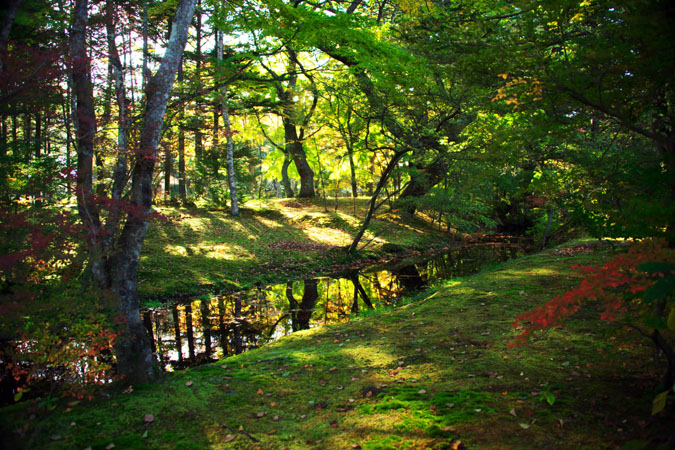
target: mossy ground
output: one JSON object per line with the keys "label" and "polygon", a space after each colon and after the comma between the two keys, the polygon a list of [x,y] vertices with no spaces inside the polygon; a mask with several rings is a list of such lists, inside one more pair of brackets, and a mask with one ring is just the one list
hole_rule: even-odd
{"label": "mossy ground", "polygon": [[[542,302],[574,285],[580,277],[569,268],[571,264],[597,264],[609,258],[613,249],[604,246],[591,253],[567,254],[551,250],[517,259],[418,294],[408,306],[377,312],[346,323],[298,332],[265,347],[206,366],[166,375],[160,383],[134,387],[132,393],[114,392],[108,397],[69,405],[65,399],[49,411],[33,401],[0,409],[6,446],[36,448],[104,448],[112,443],[118,448],[341,449],[456,448],[459,440],[469,449],[617,448],[632,440],[645,440],[651,449],[666,438],[675,419],[672,406],[656,416],[650,416],[651,401],[658,371],[650,344],[641,336],[600,320],[594,310],[581,311],[567,326],[535,336],[528,345],[509,350],[505,347],[517,332],[510,326],[515,314]],[[544,400],[549,393],[556,397],[552,406]],[[152,413],[154,420],[146,424],[145,415]]]}
{"label": "mossy ground", "polygon": [[[241,216],[233,219],[226,210],[218,211],[196,208],[160,207],[154,208],[170,220],[151,223],[139,263],[139,288],[143,300],[201,294],[208,290],[229,291],[248,289],[256,285],[283,282],[290,278],[316,273],[324,274],[333,267],[350,262],[341,248],[350,244],[365,214],[368,199],[360,198],[356,200],[341,198],[336,211],[334,201],[325,208],[321,200],[280,200],[250,201],[241,211]],[[368,258],[378,254],[384,244],[395,243],[409,249],[427,249],[448,240],[453,236],[438,232],[425,220],[384,212],[373,221],[361,244],[368,244],[359,257]]]}

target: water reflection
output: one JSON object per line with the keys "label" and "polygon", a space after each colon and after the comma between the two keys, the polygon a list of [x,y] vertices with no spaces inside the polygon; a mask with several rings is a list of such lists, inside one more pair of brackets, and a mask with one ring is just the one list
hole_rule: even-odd
{"label": "water reflection", "polygon": [[151,337],[158,362],[166,369],[177,369],[213,361],[231,354],[236,354],[272,341],[290,333],[323,324],[344,321],[364,308],[373,309],[396,304],[403,294],[423,288],[434,282],[474,273],[482,266],[503,261],[514,255],[519,248],[510,244],[481,244],[461,248],[431,259],[413,263],[399,263],[387,266],[372,267],[361,271],[350,271],[329,277],[311,278],[213,298],[204,297],[190,302],[153,308],[143,312],[143,321]]}

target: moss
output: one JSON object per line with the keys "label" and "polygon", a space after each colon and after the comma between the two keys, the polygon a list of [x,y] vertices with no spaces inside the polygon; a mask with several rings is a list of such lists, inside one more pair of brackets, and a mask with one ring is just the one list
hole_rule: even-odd
{"label": "moss", "polygon": [[[507,350],[506,345],[517,333],[509,326],[516,314],[548,299],[577,283],[580,277],[568,268],[572,263],[595,264],[610,257],[612,249],[602,247],[592,253],[561,257],[552,250],[524,257],[429,290],[404,307],[377,312],[350,322],[298,332],[267,346],[199,368],[169,374],[158,384],[134,387],[133,394],[115,390],[92,401],[69,406],[67,398],[48,411],[32,401],[0,409],[3,442],[7,448],[103,448],[112,442],[119,448],[211,448],[266,449],[349,448],[355,443],[364,448],[449,448],[457,438],[469,448],[616,448],[632,440],[655,448],[668,437],[674,418],[673,407],[652,418],[650,398],[658,379],[651,346],[641,336],[598,320],[592,308],[583,312],[565,327],[537,334],[528,345]],[[546,390],[556,396],[553,406],[540,399]],[[153,414],[155,421],[146,426],[144,415]],[[59,434],[63,440],[49,439]]]}

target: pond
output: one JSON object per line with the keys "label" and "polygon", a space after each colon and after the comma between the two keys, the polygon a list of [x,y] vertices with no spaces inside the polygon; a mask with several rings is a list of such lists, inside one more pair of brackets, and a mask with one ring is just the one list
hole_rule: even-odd
{"label": "pond", "polygon": [[428,259],[395,261],[362,269],[325,276],[308,278],[220,296],[204,296],[188,301],[167,304],[142,311],[143,321],[151,337],[156,357],[161,366],[169,371],[210,362],[260,346],[296,331],[321,325],[347,321],[364,310],[400,305],[402,297],[438,282],[475,273],[482,267],[504,261],[523,249],[517,244],[501,242],[466,245]]}

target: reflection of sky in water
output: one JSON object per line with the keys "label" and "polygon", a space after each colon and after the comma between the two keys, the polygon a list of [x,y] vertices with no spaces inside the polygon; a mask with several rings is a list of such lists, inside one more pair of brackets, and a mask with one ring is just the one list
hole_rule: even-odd
{"label": "reflection of sky in water", "polygon": [[[219,297],[207,298],[177,305],[168,305],[144,311],[145,326],[152,329],[159,361],[169,370],[219,359],[235,352],[235,327],[239,323],[243,351],[259,346],[301,329],[349,320],[349,316],[368,307],[369,302],[376,308],[395,304],[403,294],[433,283],[476,272],[481,266],[502,261],[515,254],[517,247],[503,244],[484,244],[470,246],[412,265],[391,265],[385,268],[372,268],[335,277],[318,277],[313,279],[290,282]],[[241,321],[235,321],[235,307],[236,297],[241,300]],[[190,358],[190,344],[193,345],[194,356]],[[190,322],[192,338],[188,338]],[[180,355],[176,344],[180,339]],[[173,321],[178,316],[178,327]],[[357,296],[357,309],[353,304]],[[210,335],[210,345],[206,347]]]}

